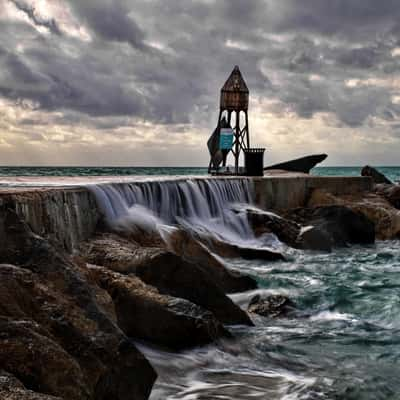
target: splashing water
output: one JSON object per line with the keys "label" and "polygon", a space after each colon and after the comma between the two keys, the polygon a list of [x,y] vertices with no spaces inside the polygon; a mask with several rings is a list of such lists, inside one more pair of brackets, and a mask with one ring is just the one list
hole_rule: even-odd
{"label": "splashing water", "polygon": [[400,296],[400,258],[397,242],[381,242],[373,246],[338,249],[329,254],[292,250],[288,262],[267,263],[255,261],[231,260],[231,267],[248,272],[258,280],[260,288],[254,291],[232,295],[232,299],[245,309],[253,295],[285,294],[296,303],[297,312],[289,317],[273,318],[254,317],[255,327],[231,327],[235,340],[176,354],[160,351],[141,345],[142,350],[152,363],[159,375],[150,400],[198,400],[209,399],[240,400],[244,399],[299,400],[396,400],[400,391]]}
{"label": "splashing water", "polygon": [[233,211],[230,206],[236,203],[252,204],[253,194],[252,184],[249,179],[243,178],[239,179],[188,179],[177,181],[153,181],[132,183],[104,184],[86,186],[95,194],[98,205],[108,224],[112,227],[129,229],[129,227],[139,226],[148,230],[165,231],[167,225],[178,225],[193,230],[202,234],[215,235],[224,240],[235,243],[254,243],[255,239],[245,214]]}

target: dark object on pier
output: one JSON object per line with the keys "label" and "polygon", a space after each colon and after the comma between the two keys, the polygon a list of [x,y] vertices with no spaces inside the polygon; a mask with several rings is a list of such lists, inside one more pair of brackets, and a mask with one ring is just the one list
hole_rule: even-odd
{"label": "dark object on pier", "polygon": [[363,176],[371,177],[374,183],[377,184],[393,184],[385,175],[381,173],[376,169],[367,165],[368,166],[363,167],[361,173],[362,177]]}
{"label": "dark object on pier", "polygon": [[281,163],[270,166],[264,168],[264,170],[283,170],[287,171],[296,172],[309,173],[311,169],[315,167],[318,164],[325,160],[328,156],[325,154],[321,154],[319,155],[312,155],[296,159]]}
{"label": "dark object on pier", "polygon": [[244,150],[245,165],[246,175],[249,176],[263,176],[264,154],[266,148],[248,148]]}
{"label": "dark object on pier", "polygon": [[[224,118],[227,122],[227,126],[233,128],[234,140],[231,150],[219,150],[212,153],[208,171],[216,170],[221,162],[226,166],[226,160],[229,153],[232,152],[235,162],[235,167],[234,174],[239,175],[239,161],[240,153],[250,147],[248,123],[248,114],[249,92],[248,88],[237,65],[231,74],[221,90],[220,105],[220,109],[217,128],[209,140],[209,143],[214,145],[216,143],[219,149],[219,136]],[[222,159],[216,166],[216,162],[222,157]],[[215,139],[218,135],[218,140]]]}

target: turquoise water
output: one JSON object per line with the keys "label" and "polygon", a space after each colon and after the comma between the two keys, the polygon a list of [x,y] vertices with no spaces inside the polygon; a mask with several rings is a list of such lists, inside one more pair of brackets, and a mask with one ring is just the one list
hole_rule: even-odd
{"label": "turquoise water", "polygon": [[[0,167],[0,176],[82,176],[133,175],[203,175],[207,174],[207,168],[197,167],[3,167]],[[311,173],[318,175],[338,176],[342,175],[353,176],[359,176],[361,171],[361,167],[317,167]],[[400,167],[378,167],[379,170],[385,174],[391,179],[396,181],[400,179]]]}
{"label": "turquoise water", "polygon": [[268,294],[285,294],[296,303],[297,311],[289,318],[255,318],[256,326],[252,328],[232,328],[238,339],[234,342],[222,342],[217,345],[176,355],[143,348],[159,373],[159,378],[152,396],[152,400],[171,399],[224,399],[373,400],[400,399],[400,255],[397,242],[381,242],[374,246],[337,250],[330,254],[288,250],[289,262],[271,263],[236,261],[231,266],[256,277],[261,287],[255,292],[233,295],[233,299],[244,307],[255,293]]}

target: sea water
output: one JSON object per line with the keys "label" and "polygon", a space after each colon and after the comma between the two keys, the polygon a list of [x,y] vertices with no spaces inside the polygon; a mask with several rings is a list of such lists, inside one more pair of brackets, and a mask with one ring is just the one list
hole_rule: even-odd
{"label": "sea water", "polygon": [[400,399],[400,256],[397,242],[380,242],[373,246],[338,249],[329,254],[306,251],[286,250],[288,261],[275,263],[238,260],[230,261],[230,266],[255,277],[260,285],[258,290],[232,295],[232,299],[245,308],[253,295],[284,294],[296,304],[297,311],[288,318],[271,318],[255,317],[255,327],[231,327],[236,339],[232,341],[222,341],[218,344],[177,354],[141,347],[159,374],[151,400],[199,399],[259,399],[314,400],[318,399],[369,400]]}
{"label": "sea water", "polygon": [[[28,166],[18,167],[0,166],[0,176],[56,176],[60,177],[65,176],[115,176],[138,175],[149,175],[153,176],[162,175],[168,175],[172,176],[181,175],[207,175],[207,168],[199,167],[34,167]],[[312,170],[312,174],[330,176],[359,176],[361,171],[362,167],[339,167],[317,167]],[[383,173],[394,181],[400,181],[400,167],[376,167]]]}

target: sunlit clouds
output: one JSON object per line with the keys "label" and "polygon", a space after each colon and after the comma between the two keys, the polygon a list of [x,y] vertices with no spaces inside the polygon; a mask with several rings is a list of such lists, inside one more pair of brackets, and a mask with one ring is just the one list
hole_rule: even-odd
{"label": "sunlit clouds", "polygon": [[252,145],[267,147],[266,160],[273,162],[314,152],[329,153],[328,164],[344,165],[371,164],[397,164],[400,140],[400,2],[392,0],[339,1],[305,0],[204,1],[154,0],[81,1],[77,0],[0,0],[0,163],[19,165],[165,165],[200,166],[208,163],[206,140],[216,124],[220,89],[235,64],[239,65],[250,89],[250,130]]}

